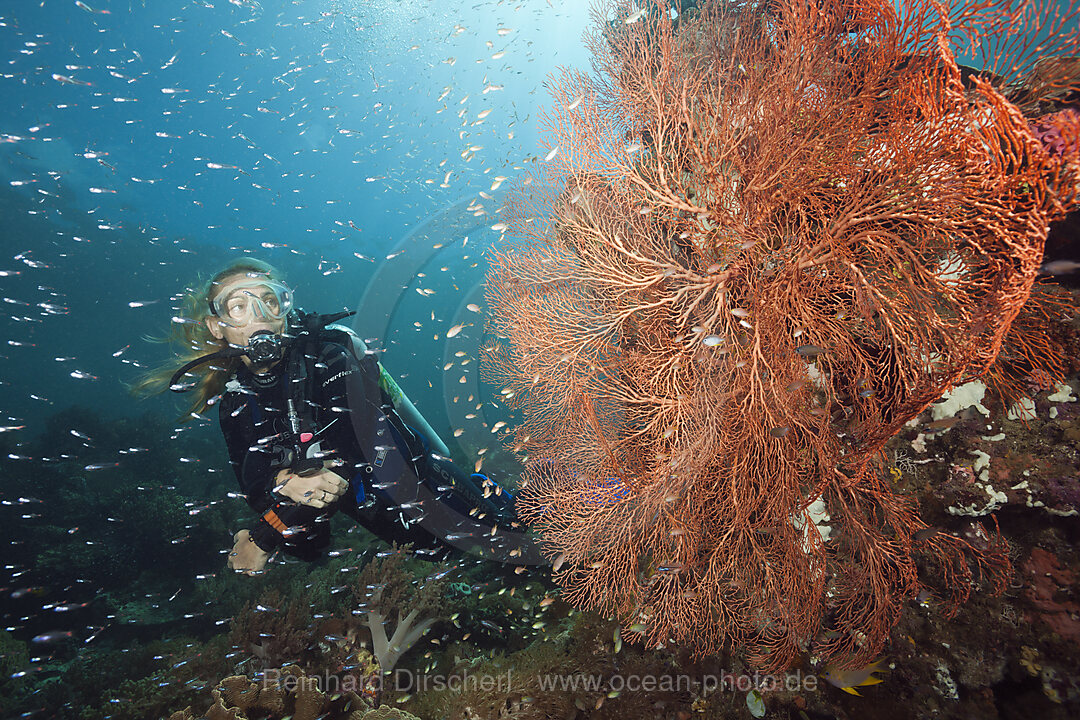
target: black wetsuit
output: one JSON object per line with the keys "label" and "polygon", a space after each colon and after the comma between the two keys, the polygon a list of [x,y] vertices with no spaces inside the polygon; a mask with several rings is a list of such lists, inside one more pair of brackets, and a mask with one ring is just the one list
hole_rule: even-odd
{"label": "black wetsuit", "polygon": [[[319,341],[317,359],[313,366],[313,380],[307,383],[315,435],[325,459],[341,460],[342,464],[331,469],[350,483],[347,492],[324,509],[299,504],[272,492],[277,471],[282,467],[279,458],[275,464],[275,448],[289,446],[289,424],[286,410],[287,358],[263,375],[256,375],[243,365],[227,383],[220,402],[219,419],[234,471],[250,506],[261,516],[250,537],[265,552],[280,548],[288,554],[308,561],[320,556],[330,542],[330,517],[337,511],[344,512],[374,534],[389,542],[413,543],[414,548],[445,549],[437,537],[406,517],[382,489],[361,448],[351,415],[365,410],[349,406],[372,391],[371,373],[378,371],[374,361],[362,363],[340,344]],[[447,471],[460,479],[464,474],[445,459],[437,459],[427,453],[418,434],[409,427],[410,439],[393,432],[395,443],[410,460],[420,477],[433,477],[432,468],[437,467],[445,479]],[[381,404],[388,402],[384,394]]]}

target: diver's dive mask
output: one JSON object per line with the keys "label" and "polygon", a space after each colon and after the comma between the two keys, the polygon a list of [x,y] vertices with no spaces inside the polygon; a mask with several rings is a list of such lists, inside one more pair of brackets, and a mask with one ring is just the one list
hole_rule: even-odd
{"label": "diver's dive mask", "polygon": [[293,307],[293,292],[288,286],[276,281],[265,279],[249,279],[225,285],[209,302],[211,313],[224,322],[235,327],[242,327],[253,321],[257,315],[266,320],[279,320],[286,317]]}

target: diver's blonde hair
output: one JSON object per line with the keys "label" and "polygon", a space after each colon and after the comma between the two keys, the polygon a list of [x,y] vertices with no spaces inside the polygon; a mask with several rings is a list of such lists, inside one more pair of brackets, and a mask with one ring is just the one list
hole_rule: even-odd
{"label": "diver's blonde hair", "polygon": [[[210,304],[225,281],[240,274],[280,281],[284,280],[283,275],[269,263],[250,257],[242,257],[232,261],[195,289],[189,289],[181,302],[178,318],[174,320],[170,333],[162,337],[147,337],[148,341],[172,344],[177,348],[174,359],[142,376],[131,388],[132,393],[144,396],[165,391],[176,371],[191,361],[225,348],[227,343],[214,337],[207,326],[206,319],[212,315]],[[213,360],[190,370],[184,376],[188,382],[193,375],[198,377],[193,393],[195,398],[188,410],[179,420],[183,422],[204,412],[221,392],[225,383],[242,361],[237,357]]]}

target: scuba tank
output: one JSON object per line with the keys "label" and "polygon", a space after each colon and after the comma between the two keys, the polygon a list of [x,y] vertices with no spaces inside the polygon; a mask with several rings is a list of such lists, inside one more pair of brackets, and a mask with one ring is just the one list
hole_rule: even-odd
{"label": "scuba tank", "polygon": [[[398,385],[395,380],[379,362],[378,365],[379,375],[378,383],[381,390],[387,395],[395,410],[405,424],[414,428],[428,440],[431,450],[443,456],[450,457],[450,452],[446,444]],[[346,347],[358,360],[374,353],[359,336],[355,331],[348,327],[334,323],[326,326],[324,330],[335,334],[328,338]]]}

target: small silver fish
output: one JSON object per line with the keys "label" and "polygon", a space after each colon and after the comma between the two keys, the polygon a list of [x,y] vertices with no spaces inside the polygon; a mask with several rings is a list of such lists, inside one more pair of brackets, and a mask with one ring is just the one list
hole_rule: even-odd
{"label": "small silver fish", "polygon": [[32,638],[30,642],[41,644],[45,644],[57,642],[69,638],[73,637],[73,632],[69,631],[61,631],[57,630],[40,634]]}

